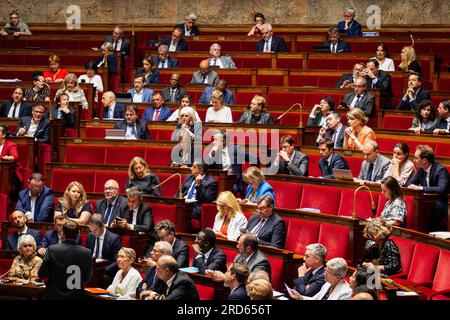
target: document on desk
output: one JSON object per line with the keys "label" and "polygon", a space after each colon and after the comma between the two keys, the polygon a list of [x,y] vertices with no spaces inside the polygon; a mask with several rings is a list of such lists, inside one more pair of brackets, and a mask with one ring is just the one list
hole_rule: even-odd
{"label": "document on desk", "polygon": [[413,291],[397,291],[396,294],[398,296],[418,296],[418,293],[417,293]]}
{"label": "document on desk", "polygon": [[184,272],[187,273],[198,273],[199,271],[199,269],[195,267],[186,267],[184,268],[180,268],[179,270]]}

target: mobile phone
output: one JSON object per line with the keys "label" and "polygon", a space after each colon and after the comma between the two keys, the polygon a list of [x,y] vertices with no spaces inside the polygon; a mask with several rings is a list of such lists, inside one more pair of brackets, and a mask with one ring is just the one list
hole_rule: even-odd
{"label": "mobile phone", "polygon": [[343,108],[348,108],[347,104],[345,102],[341,101],[339,105]]}

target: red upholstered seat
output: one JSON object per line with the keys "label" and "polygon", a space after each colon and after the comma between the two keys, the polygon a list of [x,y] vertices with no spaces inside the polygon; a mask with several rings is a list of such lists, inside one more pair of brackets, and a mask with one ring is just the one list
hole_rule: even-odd
{"label": "red upholstered seat", "polygon": [[152,210],[153,220],[153,221],[155,225],[161,221],[167,219],[171,221],[175,224],[176,222],[176,205],[174,204],[171,205],[159,203],[151,203],[150,206]]}
{"label": "red upholstered seat", "polygon": [[362,163],[364,160],[363,158],[353,157],[345,157],[346,160],[349,165],[351,171],[353,176],[356,177],[358,177],[361,169]]}
{"label": "red upholstered seat", "polygon": [[263,96],[265,95],[264,92],[263,92],[256,89],[253,91],[240,91],[238,90],[235,95],[235,104],[249,104],[254,96],[257,95]]}
{"label": "red upholstered seat", "polygon": [[308,154],[309,161],[308,166],[308,174],[313,177],[317,177],[322,176],[319,165],[318,164],[321,157],[318,153],[316,154]]}
{"label": "red upholstered seat", "polygon": [[413,240],[406,239],[393,236],[391,238],[397,246],[400,252],[400,253],[402,272],[398,274],[391,276],[392,278],[405,277],[408,275],[410,268],[416,244]]}
{"label": "red upholstered seat", "polygon": [[86,127],[85,130],[85,138],[94,138],[103,139],[105,136],[105,128],[103,127]]}
{"label": "red upholstered seat", "polygon": [[432,290],[436,292],[445,292],[449,293],[450,289],[450,273],[448,269],[447,269],[450,265],[450,251],[440,250],[440,253],[438,263],[436,269],[432,287]]}
{"label": "red upholstered seat", "polygon": [[286,244],[285,247],[286,249],[302,255],[306,252],[306,246],[313,243],[317,243],[319,235],[320,223],[317,222],[307,221],[296,219],[290,219],[289,226],[287,230]]}
{"label": "red upholstered seat", "polygon": [[2,275],[9,271],[9,270],[11,267],[13,262],[13,258],[0,258],[0,274]]}
{"label": "red upholstered seat", "polygon": [[318,242],[324,245],[327,249],[327,260],[337,257],[341,257],[348,260],[349,233],[348,227],[346,227],[323,223],[320,228]]}
{"label": "red upholstered seat", "polygon": [[152,135],[151,138],[158,141],[170,141],[172,136],[172,133],[175,131],[173,130],[159,129],[156,131],[156,135]]}
{"label": "red upholstered seat", "polygon": [[200,300],[214,300],[214,288],[199,284],[195,284],[196,287],[199,295]]}
{"label": "red upholstered seat", "polygon": [[[179,188],[179,180],[177,177],[173,177],[162,185],[160,188],[161,190],[162,196],[167,197],[174,197],[176,193]],[[158,177],[160,181],[161,182],[168,178],[168,177],[172,175],[173,174],[167,173],[155,173]],[[185,175],[182,175],[182,182],[185,178]]]}
{"label": "red upholstered seat", "polygon": [[283,86],[283,75],[258,75],[256,81],[256,85],[259,86]]}
{"label": "red upholstered seat", "polygon": [[[370,194],[366,191],[360,190],[357,194],[356,207],[356,211],[358,218],[366,219],[374,216],[373,215]],[[351,216],[353,212],[354,198],[354,190],[343,189],[341,192],[341,197],[339,209],[339,216]],[[374,203],[376,207],[378,202],[379,194],[373,192]]]}
{"label": "red upholstered seat", "polygon": [[144,158],[145,154],[145,149],[141,147],[137,147],[127,146],[126,148],[116,147],[105,147],[105,164],[109,164],[114,165],[114,164],[125,165],[129,165],[129,164],[133,157],[137,156],[143,158]]}
{"label": "red upholstered seat", "polygon": [[436,145],[435,151],[435,155],[439,157],[443,157],[450,158],[450,143],[445,143],[437,142]]}
{"label": "red upholstered seat", "polygon": [[212,228],[214,225],[215,217],[218,211],[217,210],[217,206],[214,204],[202,204],[201,211],[201,228]]}
{"label": "red upholstered seat", "polygon": [[382,128],[383,129],[393,129],[406,130],[411,127],[413,117],[398,116],[390,115],[386,115],[383,117]]}
{"label": "red upholstered seat", "polygon": [[304,185],[303,189],[303,193],[300,205],[300,208],[309,208],[320,209],[320,213],[332,214],[336,215],[338,212],[341,194],[340,190],[334,188],[324,187],[312,185]]}
{"label": "red upholstered seat", "polygon": [[40,142],[38,149],[38,164],[39,172],[46,172],[46,169],[45,164],[51,161],[51,148],[49,144],[41,143]]}
{"label": "red upholstered seat", "polygon": [[3,194],[0,194],[0,221],[6,220],[7,218],[7,196]]}
{"label": "red upholstered seat", "polygon": [[267,99],[267,103],[270,105],[290,106],[295,103],[299,102],[303,105],[303,97],[300,96],[299,93],[289,92],[269,92],[268,95]]}
{"label": "red upholstered seat", "polygon": [[71,145],[67,145],[64,156],[64,163],[73,163],[94,164],[104,164],[105,154],[105,148],[100,146],[93,146]]}
{"label": "red upholstered seat", "polygon": [[269,261],[271,268],[271,282],[274,289],[280,291],[284,286],[282,281],[283,277],[283,267],[284,263],[282,258],[280,257],[266,256]]}
{"label": "red upholstered seat", "polygon": [[117,181],[119,185],[119,191],[122,195],[124,193],[125,189],[126,182],[128,181],[128,173],[125,171],[121,172],[113,171],[102,171],[98,170],[100,171],[95,171],[95,183],[94,192],[99,193],[103,193],[104,191],[104,185],[107,180],[113,179]]}
{"label": "red upholstered seat", "polygon": [[167,167],[170,161],[171,157],[171,152],[172,148],[170,147],[147,147],[149,148],[145,148],[145,156],[144,158],[149,166],[158,166]]}
{"label": "red upholstered seat", "polygon": [[291,183],[279,181],[272,180],[268,179],[269,184],[273,187],[275,196],[275,200],[277,207],[282,208],[294,209],[299,208],[301,196],[302,196],[302,185],[295,183]]}
{"label": "red upholstered seat", "polygon": [[[84,232],[81,232],[80,235],[81,245],[85,247],[87,243],[87,239],[88,233]],[[126,246],[123,243],[122,241],[123,246]],[[129,247],[128,245],[127,247]]]}
{"label": "red upholstered seat", "polygon": [[51,188],[55,191],[64,192],[69,183],[73,181],[77,181],[81,183],[87,193],[94,192],[95,178],[95,172],[91,170],[71,170],[69,171],[61,169],[53,169],[50,184]]}

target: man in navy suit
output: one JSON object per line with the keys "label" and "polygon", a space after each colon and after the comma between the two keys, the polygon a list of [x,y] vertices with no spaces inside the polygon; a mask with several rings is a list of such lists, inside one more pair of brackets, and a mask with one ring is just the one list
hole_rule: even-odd
{"label": "man in navy suit", "polygon": [[[170,244],[172,248],[172,252],[171,255],[176,259],[178,264],[180,268],[188,267],[189,263],[189,249],[186,243],[181,239],[176,237],[176,232],[174,223],[167,219],[161,221],[155,226],[155,230],[160,241],[166,242]],[[147,254],[144,256],[148,256]]]}
{"label": "man in navy suit", "polygon": [[422,75],[412,72],[411,71],[408,80],[408,87],[397,107],[397,109],[404,110],[415,110],[420,103],[424,100],[431,100],[431,96],[429,92],[424,88],[422,88],[422,79],[423,81]]}
{"label": "man in navy suit", "polygon": [[153,101],[154,105],[154,106],[147,108],[144,113],[142,117],[142,120],[147,122],[152,121],[164,121],[168,119],[172,113],[172,111],[169,107],[164,104],[164,99],[162,95],[158,92],[153,95],[152,103]]}
{"label": "man in navy suit", "polygon": [[280,248],[284,248],[286,237],[286,225],[284,220],[279,215],[274,212],[274,199],[269,195],[264,195],[258,199],[257,203],[256,214],[251,216],[246,227],[247,232],[249,232],[257,236],[259,244],[269,246]]}
{"label": "man in navy suit", "polygon": [[245,264],[241,263],[233,262],[230,266],[225,274],[225,280],[224,285],[229,287],[231,291],[229,296],[228,296],[227,300],[250,300],[247,294],[246,287],[247,280],[250,273],[249,268]]}
{"label": "man in navy suit", "polygon": [[127,206],[127,200],[123,197],[119,195],[119,185],[116,180],[110,179],[105,182],[104,187],[104,192],[105,198],[101,200],[96,200],[96,206],[95,213],[100,213],[103,217],[104,222],[106,226],[110,226],[110,225],[115,219],[121,209],[122,208]]}
{"label": "man in navy suit", "polygon": [[181,75],[178,73],[173,73],[170,78],[170,86],[165,87],[161,92],[165,101],[165,102],[176,103],[178,104],[186,93],[180,82],[181,80]]}
{"label": "man in navy suit", "polygon": [[34,137],[36,142],[50,144],[50,130],[52,126],[52,123],[44,117],[45,110],[44,106],[40,104],[36,104],[32,110],[32,116],[25,116],[20,119],[17,127],[13,134],[16,136],[27,136]]}
{"label": "man in navy suit", "polygon": [[92,256],[93,258],[107,260],[110,264],[106,266],[103,278],[103,285],[108,286],[111,282],[119,269],[116,261],[118,252],[122,247],[121,239],[119,235],[111,232],[106,228],[101,214],[95,213],[89,218],[88,225],[90,232],[87,237],[86,247],[91,250]]}
{"label": "man in navy suit", "polygon": [[192,36],[199,35],[199,31],[197,26],[195,26],[195,24],[197,17],[194,13],[191,13],[185,17],[185,22],[183,23],[178,24],[173,28],[179,29],[182,31],[182,35],[187,36]]}
{"label": "man in navy suit", "polygon": [[32,106],[26,102],[23,101],[23,95],[24,93],[22,88],[18,87],[14,89],[12,96],[12,100],[5,101],[0,111],[0,117],[11,118],[20,118],[26,116],[32,116]]}
{"label": "man in navy suit", "polygon": [[340,36],[339,31],[336,27],[331,27],[328,32],[328,40],[324,41],[323,44],[325,46],[329,46],[330,48],[330,52],[333,53],[343,53],[350,52],[350,50],[347,44],[347,43],[342,40],[340,40]]}
{"label": "man in navy suit", "polygon": [[[182,192],[183,196],[187,201],[191,201],[196,200],[193,210],[191,218],[201,220],[201,204],[206,203],[212,203],[217,197],[217,190],[218,186],[216,181],[213,176],[212,176],[207,173],[209,167],[205,164],[194,161],[191,167],[191,174],[186,177],[182,184]],[[178,190],[175,196],[176,198],[178,195]]]}
{"label": "man in navy suit", "polygon": [[53,221],[54,192],[49,188],[44,186],[44,178],[42,174],[38,173],[32,173],[29,180],[29,187],[19,192],[19,198],[15,210],[23,211],[28,221],[41,222],[49,222]]}
{"label": "man in navy suit", "polygon": [[173,256],[173,249],[169,242],[163,241],[157,241],[154,245],[153,249],[151,250],[150,259],[146,260],[145,259],[146,265],[150,267],[147,272],[144,278],[140,283],[136,289],[136,298],[143,300],[152,293],[150,289],[153,285],[157,277],[156,272],[156,266],[158,261],[161,256],[166,255]]}
{"label": "man in navy suit", "polygon": [[[123,54],[122,55],[124,58],[129,56],[130,54],[130,42],[129,38],[125,37],[124,34],[125,31],[123,27],[116,25],[113,30],[112,35],[106,36],[105,38],[105,42],[110,42],[113,46],[114,51],[119,51]],[[99,49],[97,48],[91,48],[96,51]]]}
{"label": "man in navy suit", "polygon": [[439,117],[437,120],[437,128],[433,130],[434,135],[435,134],[444,133],[449,133],[450,131],[450,100],[442,100],[439,104],[437,110]]}
{"label": "man in navy suit", "polygon": [[435,161],[435,154],[433,149],[427,145],[417,145],[414,157],[414,162],[419,169],[413,177],[408,180],[407,185],[408,189],[417,190],[421,190],[425,193],[435,193],[439,195],[435,205],[430,214],[429,229],[428,231],[436,231],[445,229],[444,223],[448,210],[449,173],[445,167]]}
{"label": "man in navy suit", "polygon": [[115,123],[115,129],[120,129],[125,130],[125,139],[130,140],[139,139],[146,140],[150,140],[150,134],[148,130],[147,124],[145,120],[140,121],[138,118],[137,106],[133,105],[127,105],[125,113],[125,120]]}
{"label": "man in navy suit", "polygon": [[361,75],[365,77],[368,89],[376,89],[380,91],[382,101],[380,105],[384,108],[391,108],[392,93],[391,78],[390,73],[379,69],[379,64],[378,60],[374,59],[370,59],[366,64],[366,68],[363,70]]}
{"label": "man in navy suit", "polygon": [[200,274],[205,274],[206,270],[215,270],[223,272],[226,272],[226,262],[227,258],[225,254],[222,250],[216,247],[216,234],[212,229],[206,228],[200,231],[196,236],[195,243],[193,246],[193,248],[196,254],[193,260],[192,266],[198,268]]}
{"label": "man in navy suit", "polygon": [[343,148],[344,135],[346,127],[342,124],[340,114],[337,112],[331,112],[327,117],[326,121],[326,125],[321,127],[319,131],[319,134],[316,140],[317,147],[324,138],[328,138],[332,140],[334,144],[334,148]]}
{"label": "man in navy suit", "polygon": [[343,157],[338,154],[334,152],[334,144],[332,140],[328,138],[326,138],[319,142],[319,150],[321,158],[319,161],[319,167],[321,171],[323,178],[328,179],[334,179],[333,170],[336,168],[341,169],[345,169],[349,170],[349,165]]}
{"label": "man in navy suit", "polygon": [[26,224],[27,219],[22,211],[17,210],[12,213],[11,217],[12,225],[16,228],[16,232],[9,235],[7,239],[7,250],[14,250],[14,251],[18,250],[18,241],[21,236],[26,234],[31,235],[35,238],[38,248],[41,244],[41,236],[39,231],[28,228]]}
{"label": "man in navy suit", "polygon": [[362,36],[362,27],[360,23],[355,20],[354,21],[355,14],[355,10],[352,8],[347,8],[344,12],[344,20],[339,22],[338,25],[339,32],[343,33],[349,36]]}
{"label": "man in navy suit", "polygon": [[166,45],[170,48],[168,50],[169,52],[180,51],[187,51],[188,47],[188,41],[182,38],[182,30],[177,28],[174,28],[172,32],[172,36],[170,37],[164,37],[162,41],[162,45]]}
{"label": "man in navy suit", "polygon": [[114,93],[110,91],[108,91],[103,94],[102,98],[102,102],[104,106],[103,117],[103,119],[124,119],[125,109],[125,105],[121,104],[116,104],[116,97]]}
{"label": "man in navy suit", "polygon": [[263,38],[257,42],[256,51],[259,52],[288,52],[288,48],[286,43],[282,37],[277,36],[273,35],[272,25],[267,23],[260,26],[260,28]]}
{"label": "man in navy suit", "polygon": [[145,88],[145,80],[143,75],[137,75],[134,80],[134,88],[127,91],[127,93],[131,93],[132,97],[134,103],[150,103],[152,99],[154,92],[152,89]]}
{"label": "man in navy suit", "polygon": [[304,263],[298,269],[298,278],[294,279],[295,290],[302,295],[311,297],[318,293],[322,287],[325,283],[325,279],[324,275],[325,271],[325,266],[327,250],[322,244],[317,243],[307,245],[304,257]]}
{"label": "man in navy suit", "polygon": [[179,63],[177,59],[169,56],[168,52],[169,48],[167,45],[160,45],[158,48],[158,55],[153,57],[152,58],[154,64],[157,69],[172,68],[179,68]]}
{"label": "man in navy suit", "polygon": [[211,98],[213,91],[217,90],[223,93],[224,95],[224,104],[227,105],[232,105],[234,104],[234,100],[233,93],[229,90],[227,88],[227,84],[226,80],[220,78],[217,82],[215,87],[211,86],[205,87],[199,99],[198,103],[205,104],[211,104]]}

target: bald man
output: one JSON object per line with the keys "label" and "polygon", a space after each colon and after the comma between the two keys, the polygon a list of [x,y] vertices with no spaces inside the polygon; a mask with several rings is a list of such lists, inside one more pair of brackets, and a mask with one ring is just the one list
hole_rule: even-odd
{"label": "bald man", "polygon": [[102,98],[102,102],[104,106],[103,117],[103,119],[124,119],[125,111],[125,105],[116,103],[116,98],[115,94],[111,91],[108,91],[103,94]]}
{"label": "bald man", "polygon": [[170,78],[170,86],[165,87],[161,92],[165,101],[167,102],[174,103],[180,103],[181,97],[185,94],[186,94],[185,90],[182,88],[181,83],[181,75],[178,73],[173,73]]}
{"label": "bald man", "polygon": [[194,84],[206,84],[210,86],[215,86],[219,78],[218,74],[214,71],[210,69],[209,63],[208,60],[204,60],[202,61],[201,61],[199,66],[200,70],[194,72],[192,78],[191,83]]}
{"label": "bald man", "polygon": [[105,198],[101,200],[96,201],[96,208],[95,212],[101,214],[103,217],[105,225],[109,226],[113,222],[121,208],[127,206],[127,200],[123,197],[119,195],[119,183],[115,180],[111,179],[106,181],[104,185],[104,192]]}
{"label": "bald man", "polygon": [[365,292],[361,292],[354,295],[351,300],[374,300],[373,296],[369,293]]}

